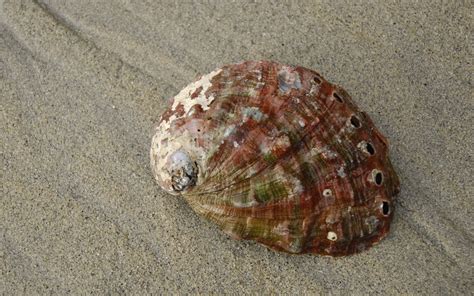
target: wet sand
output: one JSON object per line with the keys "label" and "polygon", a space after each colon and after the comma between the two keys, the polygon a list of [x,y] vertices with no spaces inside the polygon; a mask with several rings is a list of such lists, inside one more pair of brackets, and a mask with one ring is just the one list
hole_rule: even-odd
{"label": "wet sand", "polygon": [[[0,294],[129,294],[161,292],[323,294],[397,294],[401,293],[435,295],[467,294],[473,291],[473,198],[474,106],[472,82],[472,1],[453,1],[449,4],[433,1],[380,2],[372,5],[347,4],[343,1],[246,4],[216,2],[195,4],[173,1],[46,1],[0,1],[0,154],[2,190],[0,200]],[[149,165],[149,147],[154,126],[164,108],[166,100],[198,76],[225,64],[249,59],[268,59],[318,70],[329,81],[342,85],[371,117],[391,143],[391,157],[402,184],[390,236],[377,246],[359,255],[338,259],[308,255],[296,256],[273,252],[255,243],[232,240],[211,223],[199,218],[182,199],[165,194],[154,182]]]}

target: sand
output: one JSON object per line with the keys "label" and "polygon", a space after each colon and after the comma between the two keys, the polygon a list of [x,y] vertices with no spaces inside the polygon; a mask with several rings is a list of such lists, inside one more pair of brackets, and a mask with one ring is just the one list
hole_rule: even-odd
{"label": "sand", "polygon": [[[472,29],[473,1],[382,1],[360,4],[355,1],[283,2],[204,1],[200,4],[182,1],[0,1],[0,156],[2,189],[0,200],[0,294],[128,294],[161,293],[296,294],[413,294],[442,295],[467,294],[473,291],[473,229],[473,181],[474,123]],[[402,183],[391,234],[381,244],[359,255],[337,259],[310,255],[296,256],[273,252],[253,242],[236,241],[223,234],[215,225],[200,218],[178,197],[165,194],[154,182],[149,165],[149,147],[153,130],[166,101],[193,79],[221,65],[248,59],[267,59],[317,69],[326,79],[343,86],[372,118],[391,143],[391,157]]]}

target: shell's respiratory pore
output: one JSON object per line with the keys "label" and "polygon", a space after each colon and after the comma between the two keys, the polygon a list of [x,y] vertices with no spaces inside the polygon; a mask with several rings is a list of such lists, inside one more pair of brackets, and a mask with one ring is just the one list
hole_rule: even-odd
{"label": "shell's respiratory pore", "polygon": [[183,196],[195,211],[219,225],[221,229],[235,238],[255,240],[273,249],[293,253],[311,253],[335,256],[352,254],[369,248],[387,235],[393,214],[394,199],[399,190],[399,180],[389,160],[387,140],[378,130],[366,113],[362,112],[343,89],[326,81],[317,72],[301,67],[289,66],[267,61],[249,61],[225,66],[199,78],[179,92],[163,114],[152,141],[151,164],[156,181],[167,192]]}

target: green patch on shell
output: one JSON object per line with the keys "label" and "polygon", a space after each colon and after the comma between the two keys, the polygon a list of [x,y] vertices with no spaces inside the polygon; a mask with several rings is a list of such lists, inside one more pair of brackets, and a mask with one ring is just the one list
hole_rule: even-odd
{"label": "green patch on shell", "polygon": [[255,193],[257,201],[264,202],[278,200],[280,199],[288,196],[288,193],[285,186],[281,183],[277,181],[271,181],[267,183],[256,184]]}
{"label": "green patch on shell", "polygon": [[270,152],[271,153],[268,153],[264,154],[264,159],[267,163],[271,165],[276,163],[278,159],[275,155]]}

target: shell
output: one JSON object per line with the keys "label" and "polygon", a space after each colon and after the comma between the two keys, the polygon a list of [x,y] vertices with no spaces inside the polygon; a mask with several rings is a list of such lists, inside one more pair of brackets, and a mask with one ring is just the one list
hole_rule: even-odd
{"label": "shell", "polygon": [[388,234],[393,212],[394,197],[399,191],[399,180],[389,160],[387,140],[377,129],[366,113],[360,111],[346,91],[322,78],[317,72],[301,67],[284,65],[268,61],[248,61],[223,67],[203,76],[180,91],[163,114],[152,141],[151,152],[151,165],[156,181],[167,192],[183,196],[195,211],[216,224],[233,238],[255,240],[273,249],[297,254],[308,253],[336,256],[352,254],[364,250],[378,242]]}

